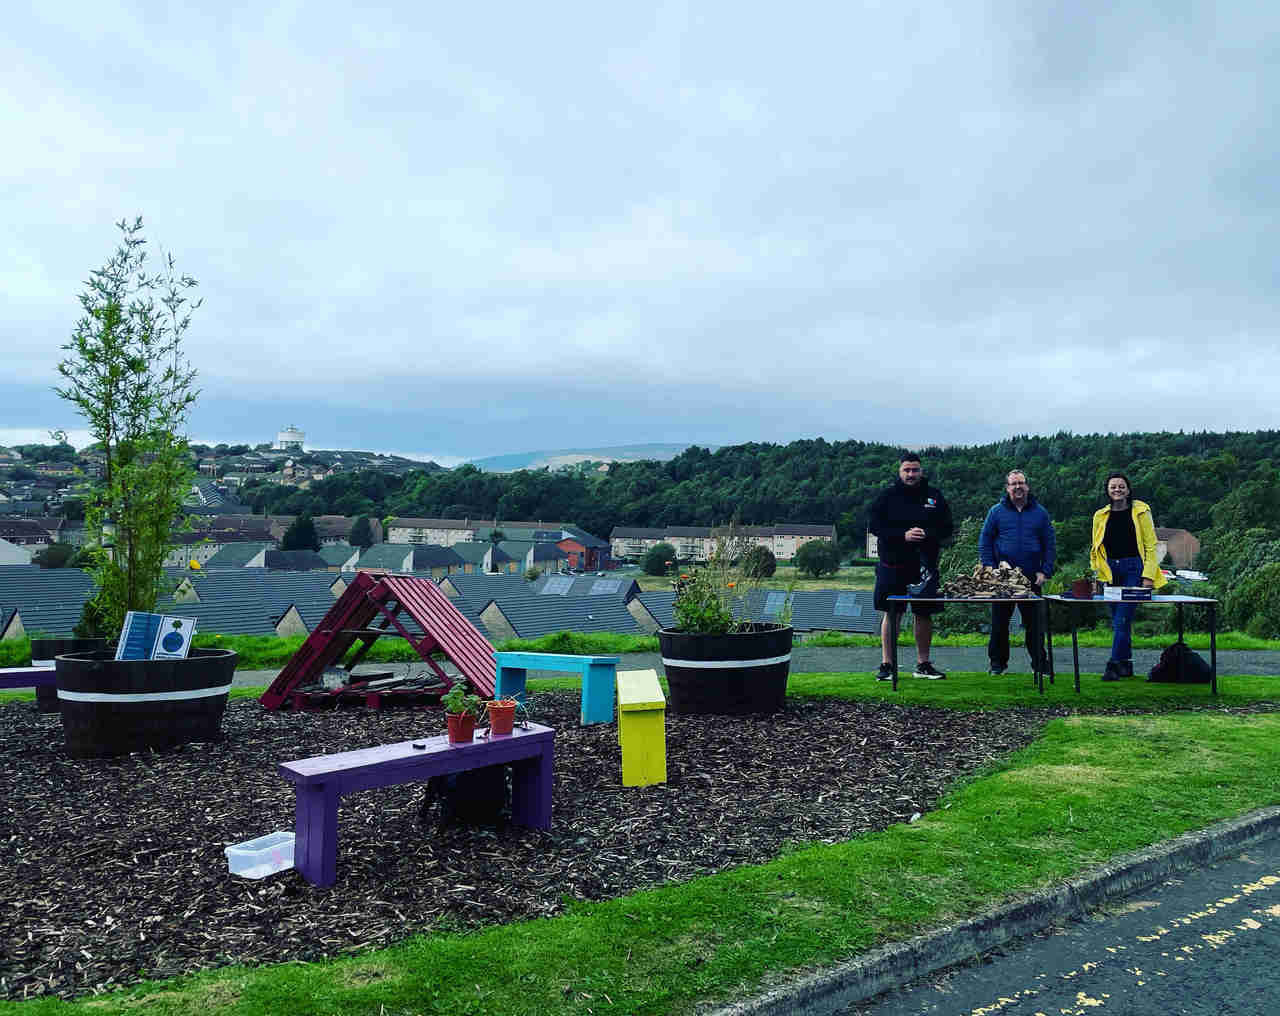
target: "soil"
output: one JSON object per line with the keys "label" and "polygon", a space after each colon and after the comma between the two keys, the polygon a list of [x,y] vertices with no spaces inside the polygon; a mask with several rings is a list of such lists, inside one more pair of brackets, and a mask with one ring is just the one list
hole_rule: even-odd
{"label": "soil", "polygon": [[278,762],[443,732],[440,711],[344,709],[325,713],[268,712],[252,699],[229,703],[221,742],[103,760],[74,760],[64,752],[59,717],[39,714],[31,701],[0,705],[0,974],[0,998],[75,997],[221,965],[309,961],[398,942],[416,933],[481,926],[555,914],[572,900],[599,900],[773,858],[792,844],[840,841],[926,813],[956,780],[1032,741],[1052,712],[1044,709],[972,713],[835,700],[791,700],[778,715],[734,718],[667,715],[668,783],[645,788],[622,788],[616,728],[610,724],[580,727],[578,694],[547,691],[531,702],[532,719],[556,728],[554,814],[550,831],[457,822],[417,784],[368,791],[342,799],[336,886],[317,890],[292,869],[257,881],[229,875],[223,847],[294,826],[293,788],[275,771]]}

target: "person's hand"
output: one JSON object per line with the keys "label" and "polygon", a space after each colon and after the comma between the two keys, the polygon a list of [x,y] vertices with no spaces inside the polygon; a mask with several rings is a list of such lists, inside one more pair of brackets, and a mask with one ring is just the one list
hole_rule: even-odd
{"label": "person's hand", "polygon": [[1154,579],[1144,577],[1142,580],[1142,584],[1144,588],[1154,588]]}
{"label": "person's hand", "polygon": [[1040,571],[1036,571],[1034,583],[1037,586],[1041,586],[1046,582],[1046,577],[1044,573]]}
{"label": "person's hand", "polygon": [[914,527],[907,530],[905,534],[906,541],[911,542],[920,542],[926,540],[926,534],[923,528],[918,527]]}

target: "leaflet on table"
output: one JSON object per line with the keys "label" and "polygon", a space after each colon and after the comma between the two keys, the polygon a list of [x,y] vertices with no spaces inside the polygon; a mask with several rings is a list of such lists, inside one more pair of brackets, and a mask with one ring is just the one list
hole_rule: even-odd
{"label": "leaflet on table", "polygon": [[1149,601],[1152,597],[1152,590],[1145,587],[1121,587],[1108,585],[1103,587],[1103,599],[1110,601]]}

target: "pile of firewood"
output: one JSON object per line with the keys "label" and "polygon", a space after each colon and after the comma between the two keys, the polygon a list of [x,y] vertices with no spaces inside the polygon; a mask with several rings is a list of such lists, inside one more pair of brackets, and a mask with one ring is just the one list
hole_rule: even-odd
{"label": "pile of firewood", "polygon": [[979,599],[984,598],[1026,598],[1035,596],[1031,580],[1018,568],[1003,561],[997,567],[985,566],[980,563],[967,575],[958,576],[945,584],[941,594],[946,597],[969,598]]}

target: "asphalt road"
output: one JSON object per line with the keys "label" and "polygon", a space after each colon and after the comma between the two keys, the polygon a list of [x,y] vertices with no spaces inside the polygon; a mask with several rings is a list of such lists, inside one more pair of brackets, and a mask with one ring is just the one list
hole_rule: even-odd
{"label": "asphalt road", "polygon": [[[798,673],[872,673],[879,667],[880,649],[872,647],[825,648],[797,646],[792,653],[792,671]],[[1256,651],[1218,651],[1219,674],[1280,675],[1280,652]],[[937,647],[932,655],[933,662],[942,670],[985,671],[988,665],[985,647]],[[653,669],[662,672],[659,654],[634,653],[623,655],[620,670]],[[1109,656],[1108,649],[1080,649],[1082,673],[1101,674]],[[266,686],[276,677],[278,671],[237,671],[234,682],[236,686]],[[1134,650],[1134,672],[1145,675],[1159,658],[1158,650]],[[1009,674],[1031,673],[1024,649],[1015,646],[1011,652]],[[1058,673],[1071,673],[1071,650],[1057,647],[1055,651],[1055,666]],[[899,662],[903,672],[909,675],[909,669],[915,662],[915,648],[899,647]],[[358,670],[401,672],[411,664],[364,664]]]}
{"label": "asphalt road", "polygon": [[969,1016],[1171,1016],[1176,1013],[1191,1016],[1263,1016],[1280,1011],[1280,887],[1280,838],[1259,842],[1240,857],[1196,869],[1117,901],[1083,919],[1016,942],[969,965],[949,970],[840,1011],[843,1016],[923,1016],[937,1013]]}

